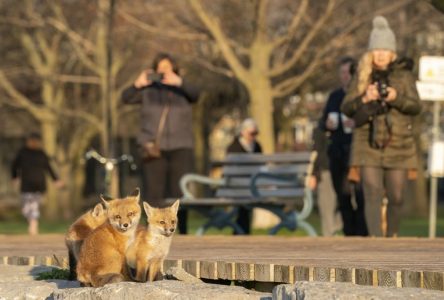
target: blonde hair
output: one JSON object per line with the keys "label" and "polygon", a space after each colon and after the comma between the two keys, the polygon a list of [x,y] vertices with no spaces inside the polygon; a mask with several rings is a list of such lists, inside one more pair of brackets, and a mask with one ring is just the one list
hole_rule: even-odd
{"label": "blonde hair", "polygon": [[[368,86],[371,82],[371,75],[373,68],[373,55],[372,51],[368,51],[363,55],[359,61],[357,72],[358,82],[358,90],[359,94],[363,94],[365,93]],[[394,51],[392,57],[391,62],[392,62],[396,60],[397,56],[395,52]]]}
{"label": "blonde hair", "polygon": [[357,72],[358,82],[358,90],[359,94],[364,94],[371,80],[371,75],[373,67],[373,54],[370,50],[363,55],[359,61],[358,66]]}

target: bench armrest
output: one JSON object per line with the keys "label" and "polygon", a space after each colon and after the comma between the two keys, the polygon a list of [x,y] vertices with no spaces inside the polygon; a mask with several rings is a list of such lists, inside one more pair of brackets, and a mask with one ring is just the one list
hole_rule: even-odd
{"label": "bench armrest", "polygon": [[201,175],[197,174],[189,173],[182,176],[179,183],[183,196],[183,198],[188,199],[196,199],[196,198],[188,188],[188,184],[194,182],[209,185],[221,186],[225,184],[225,179],[221,178],[222,179],[217,179],[206,176]]}

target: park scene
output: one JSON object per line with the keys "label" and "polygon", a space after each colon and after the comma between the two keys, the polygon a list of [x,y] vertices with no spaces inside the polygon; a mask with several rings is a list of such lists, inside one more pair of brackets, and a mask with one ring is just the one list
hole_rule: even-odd
{"label": "park scene", "polygon": [[442,102],[444,98],[444,1],[440,0],[275,0],[59,0],[1,0],[0,5],[0,187],[0,299],[444,299],[444,151]]}

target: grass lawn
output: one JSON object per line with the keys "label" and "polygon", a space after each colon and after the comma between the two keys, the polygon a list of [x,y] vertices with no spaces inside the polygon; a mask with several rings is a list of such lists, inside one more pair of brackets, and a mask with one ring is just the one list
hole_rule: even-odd
{"label": "grass lawn", "polygon": [[[401,223],[400,236],[405,236],[428,237],[428,218],[410,217],[404,217]],[[27,230],[27,225],[24,219],[20,218],[13,218],[15,219],[0,220],[0,234],[26,234]],[[40,233],[65,233],[70,224],[69,221],[49,222],[41,218],[40,227]],[[189,232],[192,234],[203,224],[205,220],[197,214],[191,213],[189,219]],[[444,237],[444,208],[440,208],[438,216],[437,227],[437,237]],[[310,217],[308,221],[313,225],[318,233],[320,233],[320,220],[318,215],[315,211]],[[213,228],[206,232],[209,235],[231,235],[232,230],[228,228],[221,230]],[[299,230],[292,232],[284,229],[279,231],[278,235],[283,236],[305,236],[305,232]],[[253,230],[253,235],[263,235],[267,234],[267,230],[263,229],[257,229]]]}

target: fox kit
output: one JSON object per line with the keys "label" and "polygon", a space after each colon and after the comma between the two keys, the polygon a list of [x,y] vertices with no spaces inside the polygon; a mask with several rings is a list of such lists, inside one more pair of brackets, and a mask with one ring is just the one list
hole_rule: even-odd
{"label": "fox kit", "polygon": [[70,271],[70,275],[69,280],[76,280],[76,267],[79,256],[80,248],[85,238],[96,228],[105,222],[107,219],[106,213],[101,203],[99,203],[91,210],[90,210],[78,218],[69,228],[67,233],[65,237],[65,243],[68,249],[69,263]]}
{"label": "fox kit", "polygon": [[140,197],[139,194],[134,197],[129,197],[107,201],[102,198],[106,209],[107,217],[107,221],[92,232],[85,239],[80,252],[77,268],[77,272],[78,280],[86,286],[91,286],[96,287],[111,283],[123,281],[125,277],[122,275],[126,271],[125,258],[125,253],[128,247],[134,240],[136,231],[141,215],[141,209],[139,203]]}
{"label": "fox kit", "polygon": [[179,205],[179,199],[172,206],[165,208],[154,208],[144,201],[143,206],[146,214],[148,224],[147,228],[139,227],[137,233],[135,242],[128,248],[126,255],[127,266],[129,267],[129,276],[134,277],[130,269],[136,269],[136,275],[133,279],[140,282],[153,281],[160,275],[159,272],[165,258],[169,251],[173,235],[176,229],[177,223],[177,213]]}

